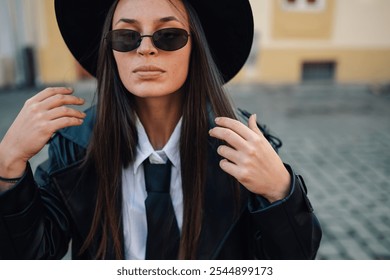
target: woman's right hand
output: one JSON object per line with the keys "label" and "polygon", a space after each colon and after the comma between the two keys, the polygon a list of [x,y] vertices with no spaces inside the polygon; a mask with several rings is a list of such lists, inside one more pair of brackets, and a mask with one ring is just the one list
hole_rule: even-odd
{"label": "woman's right hand", "polygon": [[26,167],[27,161],[39,152],[45,145],[56,131],[64,127],[81,125],[86,114],[65,105],[81,105],[85,103],[83,99],[72,95],[73,89],[58,87],[45,89],[26,101],[23,107],[0,143],[0,176],[6,178],[14,178],[22,176]]}

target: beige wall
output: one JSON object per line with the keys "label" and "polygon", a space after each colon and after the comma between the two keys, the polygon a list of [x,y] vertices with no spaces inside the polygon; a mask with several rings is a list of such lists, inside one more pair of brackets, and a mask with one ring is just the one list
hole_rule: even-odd
{"label": "beige wall", "polygon": [[272,18],[272,25],[271,36],[275,39],[328,39],[332,36],[334,5],[334,0],[327,0],[327,3],[324,9],[320,11],[308,13],[309,12],[292,12],[282,8],[281,1],[273,1],[272,10],[273,17]]}
{"label": "beige wall", "polygon": [[50,0],[35,0],[39,6],[39,20],[38,24],[39,28],[38,37],[39,37],[38,48],[38,63],[41,82],[46,84],[70,82],[75,81],[77,77],[76,68],[76,63],[73,57],[68,50],[60,34],[56,21],[54,10],[54,1]]}
{"label": "beige wall", "polygon": [[390,9],[390,0],[326,0],[325,10],[313,12],[290,12],[282,8],[281,0],[250,0],[252,5],[255,18],[255,29],[260,35],[256,67],[250,69],[244,68],[235,81],[240,82],[279,82],[296,83],[301,81],[301,68],[304,61],[336,61],[336,69],[335,78],[337,82],[357,82],[361,83],[382,82],[390,82],[390,27],[390,18],[387,13]]}
{"label": "beige wall", "polygon": [[333,32],[332,44],[336,46],[346,46],[350,48],[390,48],[390,15],[390,0],[337,0],[334,22],[336,27]]}
{"label": "beige wall", "polygon": [[334,61],[337,63],[335,77],[336,81],[348,83],[374,83],[390,81],[390,49],[385,49],[381,50],[375,49],[358,50],[354,49],[334,50],[313,50],[311,51],[303,49],[279,50],[272,50],[262,50],[262,54],[259,63],[259,71],[261,75],[251,81],[272,82],[270,83],[282,82],[293,83],[300,82],[301,78],[301,67],[303,62],[322,61]]}

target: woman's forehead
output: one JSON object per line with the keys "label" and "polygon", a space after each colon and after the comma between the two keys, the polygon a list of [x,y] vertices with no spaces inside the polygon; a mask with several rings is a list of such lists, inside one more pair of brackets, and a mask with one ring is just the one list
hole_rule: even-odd
{"label": "woman's forehead", "polygon": [[140,23],[152,21],[158,21],[162,19],[176,18],[179,22],[186,23],[188,22],[188,17],[184,5],[181,0],[120,0],[116,8],[113,19],[113,25],[114,25],[123,18],[132,20]]}

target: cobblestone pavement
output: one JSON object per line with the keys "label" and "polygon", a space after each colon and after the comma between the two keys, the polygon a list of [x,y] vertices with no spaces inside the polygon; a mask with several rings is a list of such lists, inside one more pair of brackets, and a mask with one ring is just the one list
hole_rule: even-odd
{"label": "cobblestone pavement", "polygon": [[[280,154],[283,160],[292,165],[295,171],[303,175],[309,190],[309,195],[323,229],[323,238],[317,259],[383,259],[390,260],[390,93],[374,94],[364,85],[309,85],[287,86],[243,85],[230,85],[228,89],[236,106],[257,114],[258,120],[266,124],[272,133],[282,139],[283,145]],[[17,90],[10,91],[0,90],[0,138],[2,138],[26,99],[38,90]],[[94,87],[91,82],[74,84],[75,92],[88,100],[86,107],[90,104]],[[48,155],[45,149],[31,161],[33,168]]]}
{"label": "cobblestone pavement", "polygon": [[372,94],[367,86],[303,85],[299,86],[231,86],[230,91],[236,105],[244,107],[257,114],[257,119],[268,125],[271,131],[282,139],[283,143],[280,153],[282,160],[292,165],[296,172],[302,174],[309,189],[308,193],[323,229],[323,238],[317,259],[385,259],[390,260],[390,95],[387,91],[379,95]]}

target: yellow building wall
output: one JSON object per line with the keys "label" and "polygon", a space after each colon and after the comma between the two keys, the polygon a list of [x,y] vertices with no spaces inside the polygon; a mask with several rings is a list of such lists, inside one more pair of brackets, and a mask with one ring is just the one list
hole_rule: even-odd
{"label": "yellow building wall", "polygon": [[[232,82],[295,83],[301,83],[302,68],[304,62],[336,62],[334,82],[345,83],[390,83],[390,47],[385,27],[389,24],[383,24],[390,19],[382,12],[390,3],[384,0],[373,0],[369,2],[359,2],[352,0],[327,0],[324,10],[300,12],[283,9],[282,0],[251,0],[258,1],[253,7],[257,9],[263,8],[263,14],[258,10],[254,12],[255,16],[262,16],[262,20],[255,19],[256,28],[260,35],[259,50],[256,64],[251,67],[245,67]],[[356,27],[364,15],[371,22]],[[361,33],[362,26],[367,27],[363,38]],[[363,11],[369,11],[369,14],[364,14]]]}
{"label": "yellow building wall", "polygon": [[46,25],[44,34],[41,34],[40,43],[37,52],[37,59],[41,82],[45,84],[55,84],[65,82],[74,82],[77,78],[77,73],[75,60],[67,48],[61,36],[56,20],[54,9],[54,1],[50,0],[43,0],[40,5],[42,14],[44,15],[42,24]]}
{"label": "yellow building wall", "polygon": [[275,39],[330,39],[332,34],[334,13],[334,0],[327,0],[324,10],[313,12],[299,12],[295,11],[293,12],[282,8],[281,0],[272,1],[273,6],[272,7],[273,11],[272,30],[271,36]]}
{"label": "yellow building wall", "polygon": [[278,49],[262,49],[257,70],[258,75],[252,80],[262,82],[281,82],[296,83],[301,81],[301,67],[304,62],[323,62],[334,61],[336,65],[335,81],[343,83],[356,82],[377,82],[390,81],[390,49],[348,49],[322,50]]}

